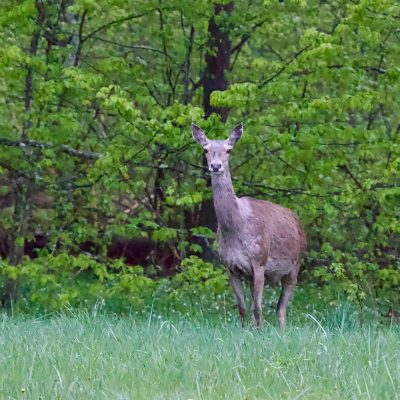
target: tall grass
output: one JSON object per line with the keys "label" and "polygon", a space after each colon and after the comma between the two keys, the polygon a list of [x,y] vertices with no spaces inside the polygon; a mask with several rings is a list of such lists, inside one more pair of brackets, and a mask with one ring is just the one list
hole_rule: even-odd
{"label": "tall grass", "polygon": [[393,327],[359,327],[349,322],[351,316],[343,314],[323,323],[311,315],[308,322],[300,326],[290,326],[283,332],[268,324],[261,330],[244,329],[231,322],[181,320],[169,321],[153,316],[147,319],[130,317],[92,316],[85,314],[39,319],[2,316],[0,322],[0,399],[121,399],[366,399],[394,399],[400,397],[400,329]]}

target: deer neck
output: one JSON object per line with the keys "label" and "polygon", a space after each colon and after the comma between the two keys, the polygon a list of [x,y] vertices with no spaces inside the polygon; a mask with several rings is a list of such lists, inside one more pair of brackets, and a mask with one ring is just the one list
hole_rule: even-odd
{"label": "deer neck", "polygon": [[240,221],[238,199],[234,191],[232,183],[229,168],[221,174],[213,174],[211,179],[213,194],[213,199],[216,215],[221,231],[226,232],[237,230],[238,221]]}

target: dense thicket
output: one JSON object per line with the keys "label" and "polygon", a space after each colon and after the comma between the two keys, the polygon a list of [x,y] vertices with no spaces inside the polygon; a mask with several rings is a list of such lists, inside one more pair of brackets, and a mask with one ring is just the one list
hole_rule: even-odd
{"label": "dense thicket", "polygon": [[[232,126],[243,120],[246,133],[231,158],[236,193],[272,200],[296,210],[304,223],[310,247],[304,262],[302,281],[321,286],[323,295],[333,299],[338,291],[359,302],[370,300],[390,308],[399,298],[400,269],[399,254],[400,74],[400,6],[396,0],[284,0],[238,0],[227,2],[172,0],[57,0],[4,0],[0,17],[0,146],[2,259],[0,266],[4,305],[11,299],[46,306],[72,303],[85,296],[129,298],[136,304],[160,286],[137,270],[108,259],[112,242],[141,237],[148,248],[139,264],[148,265],[146,276],[160,275],[172,266],[181,271],[170,283],[174,287],[189,287],[191,279],[206,293],[219,294],[225,284],[222,274],[191,256],[198,254],[210,259],[214,226],[209,189],[200,149],[192,142],[189,124],[193,121],[203,127],[212,138],[225,137]],[[39,258],[31,261],[24,256],[29,242],[43,238]]]}

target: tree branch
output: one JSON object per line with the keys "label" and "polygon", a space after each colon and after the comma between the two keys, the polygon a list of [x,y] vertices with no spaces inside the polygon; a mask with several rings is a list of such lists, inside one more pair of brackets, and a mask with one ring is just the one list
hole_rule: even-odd
{"label": "tree branch", "polygon": [[242,36],[240,40],[231,50],[231,55],[232,55],[237,52],[240,52],[243,46],[250,38],[253,33],[266,22],[267,22],[268,18],[267,18],[260,21],[253,26],[250,31],[246,33]]}
{"label": "tree branch", "polygon": [[168,59],[173,60],[173,57],[167,53],[166,53],[162,50],[142,45],[129,45],[121,43],[116,42],[112,40],[107,39],[96,36],[91,37],[97,40],[117,46],[123,48],[135,50],[146,50],[156,52],[161,54],[168,58]]}
{"label": "tree branch", "polygon": [[276,78],[284,72],[288,66],[294,62],[304,51],[308,50],[311,46],[312,45],[309,45],[296,52],[295,55],[284,65],[273,75],[269,78],[265,80],[259,84],[259,88],[261,88],[265,86],[268,83]]}
{"label": "tree branch", "polygon": [[353,181],[359,189],[364,190],[364,188],[360,181],[357,178],[352,172],[346,163],[342,165],[338,165],[338,167],[344,171]]}
{"label": "tree branch", "polygon": [[[24,100],[24,106],[25,110],[26,118],[23,124],[22,132],[21,136],[22,140],[27,138],[27,133],[31,125],[31,121],[29,115],[31,111],[32,106],[32,102],[33,96],[32,91],[33,69],[31,65],[27,65],[27,74],[25,79]],[[29,54],[31,57],[37,54],[40,37],[41,32],[43,24],[46,18],[45,7],[41,0],[36,0],[35,5],[37,12],[34,31],[31,38]]]}
{"label": "tree branch", "polygon": [[16,147],[23,148],[27,147],[43,149],[53,149],[58,150],[66,154],[76,157],[84,158],[88,159],[95,160],[101,156],[101,154],[96,152],[84,151],[78,150],[66,145],[58,146],[51,143],[45,142],[41,142],[34,140],[14,140],[2,137],[0,137],[0,145],[10,147]]}
{"label": "tree branch", "polygon": [[131,14],[127,16],[107,23],[95,29],[90,33],[83,38],[81,42],[82,44],[94,36],[95,34],[112,26],[118,24],[147,15],[151,13],[155,9],[152,9],[148,11],[140,14]]}
{"label": "tree branch", "polygon": [[79,62],[79,60],[81,53],[83,40],[82,36],[83,32],[83,28],[87,14],[87,10],[85,9],[82,15],[81,20],[79,27],[78,39],[78,43],[73,64],[74,67],[77,67]]}

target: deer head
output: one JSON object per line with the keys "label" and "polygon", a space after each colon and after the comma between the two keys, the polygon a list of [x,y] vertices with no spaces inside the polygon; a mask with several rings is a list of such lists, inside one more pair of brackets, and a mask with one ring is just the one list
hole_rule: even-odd
{"label": "deer head", "polygon": [[226,140],[209,140],[206,136],[202,129],[192,123],[192,132],[194,140],[198,143],[203,146],[208,164],[209,171],[216,174],[220,174],[229,168],[229,158],[230,152],[234,145],[241,137],[243,133],[243,124],[241,123],[234,127],[229,138]]}

